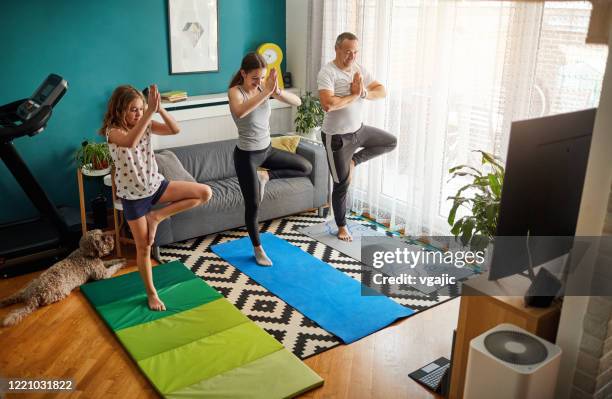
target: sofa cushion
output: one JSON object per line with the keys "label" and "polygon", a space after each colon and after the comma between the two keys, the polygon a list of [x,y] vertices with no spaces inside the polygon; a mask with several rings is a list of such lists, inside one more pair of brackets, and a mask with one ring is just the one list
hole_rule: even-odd
{"label": "sofa cushion", "polygon": [[233,152],[238,140],[228,140],[198,144],[183,147],[179,147],[168,149],[176,155],[186,170],[199,182],[205,182],[225,179],[236,176],[233,160]]}
{"label": "sofa cushion", "polygon": [[278,149],[286,151],[292,153],[296,153],[297,148],[300,142],[301,136],[282,136],[278,137],[271,137],[271,146]]}
{"label": "sofa cushion", "polygon": [[196,181],[191,174],[186,171],[175,154],[168,150],[164,150],[155,154],[155,158],[158,165],[159,171],[168,181],[183,181],[194,182]]}
{"label": "sofa cushion", "polygon": [[212,190],[212,196],[208,203],[204,206],[216,210],[234,209],[243,206],[243,199],[237,178],[234,177],[226,179],[206,182]]}
{"label": "sofa cushion", "polygon": [[[218,211],[238,208],[245,205],[239,185],[238,180],[235,176],[234,178],[206,182],[210,187],[213,193],[211,198],[205,206]],[[266,184],[264,202],[277,201],[287,197],[289,193],[300,195],[306,195],[314,189],[309,178],[303,177],[301,178],[273,179]]]}
{"label": "sofa cushion", "polygon": [[[225,179],[225,180],[206,182],[213,191],[212,198],[206,204],[175,215],[160,224],[155,244],[162,245],[172,242],[180,241],[244,225],[244,211],[243,198],[236,178]],[[267,184],[265,197],[259,208],[259,222],[303,211],[312,207],[314,191],[310,179],[303,177],[286,179],[274,179]],[[237,204],[233,208],[226,206],[230,203]]]}

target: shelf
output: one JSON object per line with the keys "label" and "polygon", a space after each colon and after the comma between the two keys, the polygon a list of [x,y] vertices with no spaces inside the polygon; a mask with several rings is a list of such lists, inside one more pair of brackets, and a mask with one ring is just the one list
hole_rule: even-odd
{"label": "shelf", "polygon": [[[174,103],[166,102],[162,102],[162,106],[168,111],[176,111],[186,109],[198,108],[222,105],[228,105],[228,99],[227,92],[219,93],[193,96],[189,96],[186,100]],[[275,100],[271,100],[271,104],[273,108],[290,107],[290,106]],[[300,88],[288,88],[287,91],[300,96]]]}

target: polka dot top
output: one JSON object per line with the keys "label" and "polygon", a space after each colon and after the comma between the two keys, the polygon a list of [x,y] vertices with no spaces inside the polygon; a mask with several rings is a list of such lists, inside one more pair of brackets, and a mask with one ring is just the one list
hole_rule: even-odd
{"label": "polka dot top", "polygon": [[[152,148],[151,139],[151,129],[150,124],[140,140],[134,148],[120,147],[113,143],[108,143],[109,148],[115,167],[114,181],[115,181],[117,197],[129,200],[133,200],[140,199],[152,196],[156,192],[164,178],[158,171],[158,168]],[[108,142],[108,130],[106,134]]]}

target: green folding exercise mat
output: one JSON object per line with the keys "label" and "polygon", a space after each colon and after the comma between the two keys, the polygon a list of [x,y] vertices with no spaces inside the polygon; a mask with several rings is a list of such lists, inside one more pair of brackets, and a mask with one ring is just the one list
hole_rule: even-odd
{"label": "green folding exercise mat", "polygon": [[181,263],[176,261],[153,268],[154,281],[160,297],[168,309],[162,313],[148,310],[145,291],[140,275],[136,272],[84,285],[80,289],[102,318],[115,334],[145,375],[165,398],[260,398],[264,399],[292,397],[323,384],[323,380],[276,340],[251,321],[216,291],[195,275]]}

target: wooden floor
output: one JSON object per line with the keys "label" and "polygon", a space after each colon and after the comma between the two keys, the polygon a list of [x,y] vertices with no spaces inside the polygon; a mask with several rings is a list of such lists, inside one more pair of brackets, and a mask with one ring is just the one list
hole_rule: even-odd
{"label": "wooden floor", "polygon": [[[158,398],[158,395],[80,292],[77,290],[61,302],[40,309],[16,326],[8,328],[0,328],[0,378],[72,378],[78,389],[70,394],[15,394],[5,396],[11,398],[81,397],[86,398]],[[459,300],[455,299],[394,324],[351,345],[342,345],[308,359],[304,362],[325,379],[323,387],[304,394],[300,398],[325,399],[436,398],[406,375],[440,356],[449,357],[453,330],[458,322]],[[34,273],[0,281],[0,296],[5,297],[20,288],[39,273]],[[137,270],[133,258],[123,273]],[[0,318],[4,317],[12,307],[0,309]]]}

